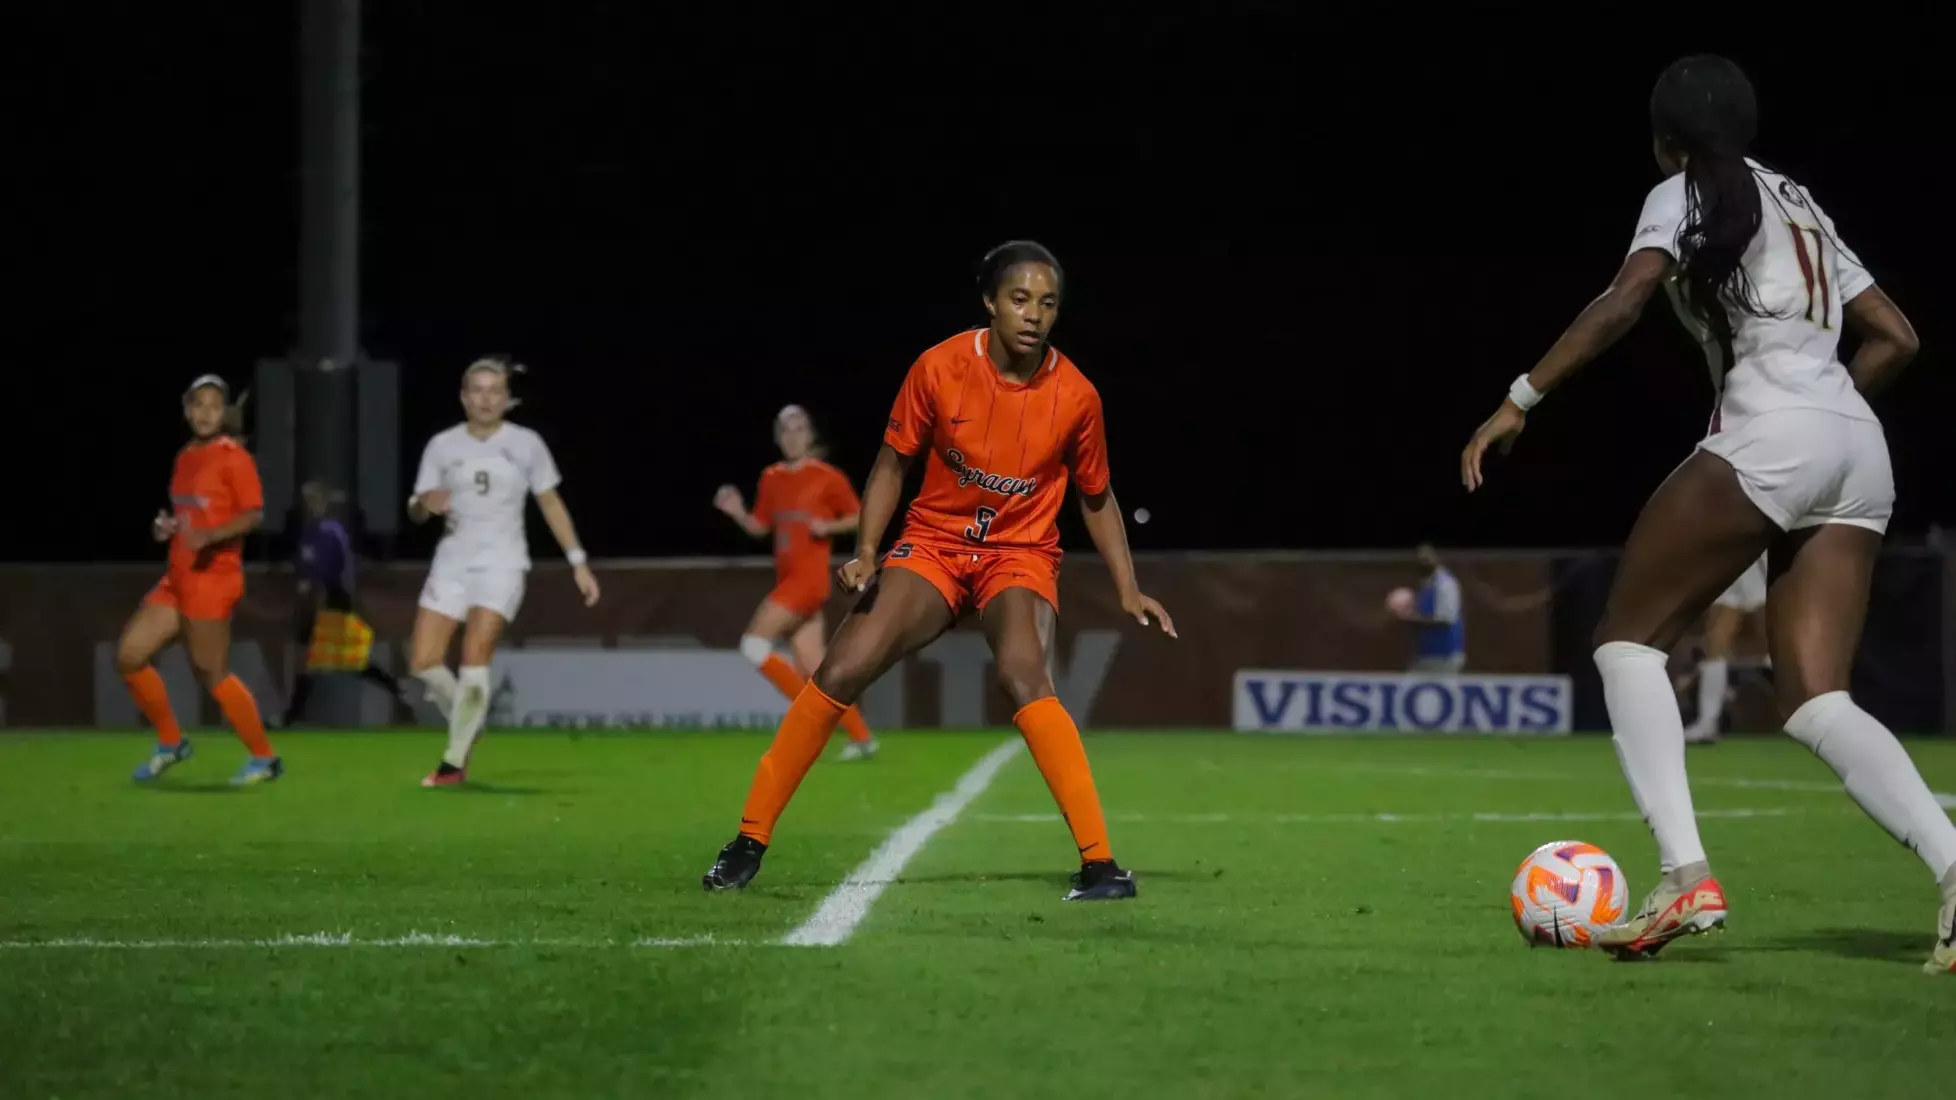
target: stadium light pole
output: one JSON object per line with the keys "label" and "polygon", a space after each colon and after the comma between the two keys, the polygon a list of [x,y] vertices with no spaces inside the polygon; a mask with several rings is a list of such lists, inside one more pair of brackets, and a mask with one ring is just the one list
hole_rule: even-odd
{"label": "stadium light pole", "polygon": [[299,342],[294,360],[296,464],[300,480],[320,479],[344,490],[352,488],[357,435],[354,374],[359,357],[360,99],[359,88],[360,0],[301,0],[301,208]]}

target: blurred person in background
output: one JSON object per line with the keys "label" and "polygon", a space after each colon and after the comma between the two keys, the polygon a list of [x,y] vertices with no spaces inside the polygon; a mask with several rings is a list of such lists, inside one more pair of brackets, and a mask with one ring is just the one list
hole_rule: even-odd
{"label": "blurred person in background", "polygon": [[1388,598],[1388,606],[1397,617],[1415,632],[1415,656],[1409,671],[1428,673],[1458,673],[1465,665],[1464,621],[1460,583],[1451,571],[1447,569],[1432,545],[1423,543],[1416,551],[1419,564],[1426,574],[1416,590],[1398,589]]}
{"label": "blurred person in background", "polygon": [[295,557],[298,574],[294,638],[306,648],[305,666],[296,678],[282,724],[291,727],[302,714],[319,674],[350,672],[388,692],[391,699],[400,697],[401,685],[394,675],[371,662],[373,630],[353,609],[355,558],[349,533],[333,512],[344,500],[344,493],[315,480],[301,487],[305,514]]}
{"label": "blurred person in background", "polygon": [[[1738,637],[1749,619],[1763,615],[1768,587],[1766,556],[1762,556],[1713,602],[1705,618],[1702,656],[1696,670],[1698,701],[1697,718],[1685,731],[1686,744],[1709,744],[1717,741],[1727,700],[1733,654]],[[1770,669],[1770,657],[1763,664]]]}
{"label": "blurred person in background", "polygon": [[168,570],[129,621],[118,643],[116,663],[137,706],[156,731],[159,740],[151,756],[133,772],[135,781],[149,782],[192,755],[192,743],[182,735],[161,676],[152,663],[155,655],[181,636],[196,673],[248,750],[248,759],[231,782],[240,786],[278,779],[284,766],[268,741],[258,705],[246,685],[228,669],[232,614],[245,593],[242,540],[263,522],[263,490],[255,462],[239,438],[242,428],[242,401],[231,403],[229,384],[214,373],[196,377],[181,397],[182,412],[193,437],[177,454],[169,488],[172,510],[158,513],[151,526],[156,541],[169,543]]}
{"label": "blurred person in background", "polygon": [[[741,651],[779,692],[793,701],[825,656],[827,638],[824,610],[834,583],[829,569],[833,537],[854,534],[862,505],[846,475],[825,461],[826,452],[807,412],[798,405],[787,405],[775,417],[774,437],[783,459],[763,470],[752,512],[736,487],[722,486],[715,495],[714,506],[754,539],[773,537],[777,584],[754,614],[740,642]],[[840,719],[849,739],[840,757],[844,761],[866,760],[875,754],[878,745],[857,707],[851,706]],[[777,641],[788,639],[794,660],[792,664],[774,652]]]}

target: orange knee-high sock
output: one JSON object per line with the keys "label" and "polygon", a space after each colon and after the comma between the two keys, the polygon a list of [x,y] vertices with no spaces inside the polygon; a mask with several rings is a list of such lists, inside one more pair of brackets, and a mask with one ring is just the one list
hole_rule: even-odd
{"label": "orange knee-high sock", "polygon": [[846,708],[810,683],[796,696],[767,752],[760,760],[742,812],[740,833],[764,844],[769,843],[774,826],[806,774],[821,753]]}
{"label": "orange knee-high sock", "polygon": [[223,714],[251,755],[255,757],[269,757],[275,755],[266,735],[261,715],[254,698],[248,689],[236,675],[231,675],[212,689],[212,695],[219,704]]}
{"label": "orange knee-high sock", "polygon": [[1048,696],[1028,704],[1013,717],[1071,831],[1083,862],[1113,859],[1103,811],[1078,728],[1057,698]]}
{"label": "orange knee-high sock", "polygon": [[771,654],[758,667],[761,675],[784,696],[792,701],[797,697],[808,682],[794,666],[777,654]]}
{"label": "orange knee-high sock", "polygon": [[[771,654],[759,668],[760,673],[779,691],[790,700],[796,699],[808,682],[794,666],[777,654]],[[871,732],[856,706],[850,706],[841,719],[841,723],[851,741],[865,742],[871,739]]]}
{"label": "orange knee-high sock", "polygon": [[182,735],[169,700],[165,682],[154,667],[146,665],[138,671],[124,676],[125,683],[139,710],[155,729],[160,744],[172,748],[181,742]]}
{"label": "orange knee-high sock", "polygon": [[841,723],[850,741],[860,743],[872,741],[872,734],[858,707],[852,706],[842,716]]}

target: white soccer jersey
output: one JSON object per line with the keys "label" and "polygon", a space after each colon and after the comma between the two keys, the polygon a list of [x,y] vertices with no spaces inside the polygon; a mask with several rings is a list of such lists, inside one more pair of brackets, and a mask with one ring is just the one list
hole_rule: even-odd
{"label": "white soccer jersey", "polygon": [[476,439],[463,424],[434,435],[425,450],[413,491],[417,495],[439,488],[450,491],[446,532],[436,552],[436,565],[466,565],[527,569],[530,564],[525,533],[525,509],[528,497],[555,489],[562,481],[550,451],[536,431],[506,422],[488,439]]}
{"label": "white soccer jersey", "polygon": [[[1665,287],[1675,312],[1706,351],[1718,400],[1711,431],[1734,431],[1753,416],[1780,409],[1819,409],[1855,419],[1877,420],[1836,355],[1844,304],[1875,284],[1856,256],[1842,244],[1832,222],[1801,185],[1750,160],[1760,193],[1763,220],[1742,261],[1755,295],[1755,304],[1773,316],[1760,317],[1726,306],[1733,332],[1730,363],[1705,326],[1685,308],[1677,279]],[[1660,183],[1647,197],[1630,252],[1652,247],[1678,257],[1678,236],[1687,218],[1686,176],[1682,172]]]}

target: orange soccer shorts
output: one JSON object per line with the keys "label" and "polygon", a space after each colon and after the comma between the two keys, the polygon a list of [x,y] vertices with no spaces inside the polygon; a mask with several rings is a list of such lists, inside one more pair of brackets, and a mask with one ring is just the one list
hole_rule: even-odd
{"label": "orange soccer shorts", "polygon": [[1058,555],[1033,550],[969,547],[904,538],[884,557],[884,567],[903,569],[922,577],[938,590],[955,615],[982,610],[997,594],[1010,588],[1028,588],[1057,610]]}
{"label": "orange soccer shorts", "polygon": [[829,599],[833,580],[825,556],[808,565],[799,567],[778,578],[778,583],[766,599],[771,602],[804,618],[811,617],[822,610]]}
{"label": "orange soccer shorts", "polygon": [[184,618],[198,621],[228,621],[244,592],[244,577],[242,573],[204,573],[171,571],[146,595],[145,604],[175,608]]}

